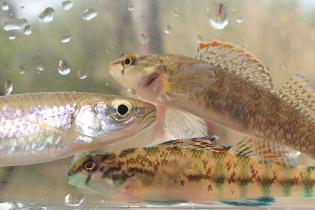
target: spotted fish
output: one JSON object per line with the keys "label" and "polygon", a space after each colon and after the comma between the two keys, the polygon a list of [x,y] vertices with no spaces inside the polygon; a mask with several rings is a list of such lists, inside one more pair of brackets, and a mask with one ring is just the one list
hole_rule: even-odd
{"label": "spotted fish", "polygon": [[216,201],[234,205],[269,205],[278,197],[313,197],[315,181],[315,168],[301,165],[294,167],[288,167],[284,165],[275,158],[265,159],[253,150],[250,145],[244,145],[246,141],[233,148],[219,144],[211,137],[200,138],[180,140],[171,140],[153,147],[129,149],[114,153],[90,154],[75,162],[71,167],[68,173],[68,180],[71,185],[82,188],[108,199],[123,202],[149,202],[168,203],[180,201],[185,202],[205,203]]}

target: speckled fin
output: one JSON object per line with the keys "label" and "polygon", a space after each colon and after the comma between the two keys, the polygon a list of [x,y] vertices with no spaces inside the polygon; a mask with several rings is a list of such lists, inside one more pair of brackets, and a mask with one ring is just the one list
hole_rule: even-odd
{"label": "speckled fin", "polygon": [[166,111],[165,122],[165,127],[170,136],[170,139],[185,139],[190,138],[203,137],[208,135],[208,131],[206,122],[202,119],[201,118],[190,113],[175,109],[168,108]]}
{"label": "speckled fin", "polygon": [[256,199],[235,200],[227,201],[221,201],[221,203],[222,203],[234,206],[247,206],[252,207],[263,206],[267,206],[271,205],[274,201],[274,198],[270,197],[260,197]]}
{"label": "speckled fin", "polygon": [[239,47],[231,44],[218,41],[214,41],[209,43],[201,43],[198,48],[197,60],[199,59],[209,63],[214,66],[218,67],[223,70],[231,73],[235,75],[239,76],[247,81],[250,81],[257,85],[261,87],[266,88],[271,90],[273,86],[272,84],[271,77],[267,69],[253,56],[250,53]]}
{"label": "speckled fin", "polygon": [[296,74],[293,78],[286,83],[278,92],[278,93],[282,99],[283,99],[289,103],[298,110],[303,113],[304,116],[310,119],[314,122],[315,122],[315,87],[308,83],[306,79],[302,76],[298,74]]}
{"label": "speckled fin", "polygon": [[281,145],[275,144],[261,139],[257,139],[250,137],[246,136],[243,140],[239,142],[233,150],[237,155],[242,156],[256,156],[263,161],[271,161],[290,168],[298,165],[298,159],[300,154],[301,153],[297,151],[286,147]]}
{"label": "speckled fin", "polygon": [[230,146],[229,146],[218,144],[217,139],[219,137],[213,136],[205,136],[207,137],[198,138],[184,139],[180,139],[172,140],[164,142],[157,146],[165,146],[174,147],[174,146],[187,149],[208,150],[219,152],[223,152],[227,151],[232,147]]}

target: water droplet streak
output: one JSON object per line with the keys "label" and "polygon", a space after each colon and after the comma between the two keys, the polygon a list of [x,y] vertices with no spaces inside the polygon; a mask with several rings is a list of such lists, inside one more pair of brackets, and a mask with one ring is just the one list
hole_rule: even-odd
{"label": "water droplet streak", "polygon": [[25,27],[28,22],[27,19],[23,18],[21,19],[15,18],[17,19],[12,19],[5,22],[4,21],[3,28],[6,32],[7,31],[22,30]]}
{"label": "water droplet streak", "polygon": [[172,30],[172,27],[170,25],[166,25],[164,29],[164,31],[166,34],[170,34]]}
{"label": "water droplet streak", "polygon": [[25,26],[23,31],[24,35],[28,36],[32,34],[31,26],[29,25],[27,25]]}
{"label": "water droplet streak", "polygon": [[1,9],[4,11],[8,11],[10,9],[9,5],[5,0],[2,4]]}
{"label": "water droplet streak", "polygon": [[67,11],[73,8],[73,4],[72,0],[66,0],[62,2],[62,6],[65,11]]}
{"label": "water droplet streak", "polygon": [[140,39],[140,43],[143,44],[147,44],[149,42],[149,38],[146,34],[142,33],[141,32],[139,39]]}
{"label": "water droplet streak", "polygon": [[207,10],[209,23],[214,29],[216,29],[220,30],[225,28],[228,24],[228,18],[227,14],[226,9],[223,3],[215,3]]}
{"label": "water droplet streak", "polygon": [[70,42],[72,38],[70,34],[66,34],[62,36],[60,42],[63,43],[69,43]]}
{"label": "water droplet streak", "polygon": [[64,76],[69,74],[71,70],[69,65],[68,64],[65,60],[61,59],[60,61],[59,59],[58,65],[58,69],[57,67],[59,74],[60,74]]}
{"label": "water droplet streak", "polygon": [[81,70],[77,71],[77,77],[81,80],[83,80],[87,78],[88,76],[88,72],[85,72]]}
{"label": "water droplet streak", "polygon": [[38,17],[41,22],[47,23],[53,21],[54,17],[54,14],[55,10],[51,7],[46,8],[44,11],[42,11]]}
{"label": "water droplet streak", "polygon": [[79,199],[80,198],[73,198],[75,197],[70,194],[67,194],[64,199],[64,201],[65,205],[69,206],[76,207],[80,206],[84,201],[84,199],[83,198]]}
{"label": "water droplet streak", "polygon": [[13,89],[13,84],[11,80],[7,80],[4,84],[4,94],[6,95],[10,95],[12,93]]}
{"label": "water droplet streak", "polygon": [[83,20],[88,21],[89,21],[95,18],[97,15],[98,14],[95,9],[89,8],[90,9],[85,9],[87,10],[83,11],[82,16],[81,16]]}
{"label": "water droplet streak", "polygon": [[134,12],[135,8],[134,4],[130,3],[128,6],[128,11],[132,12],[133,10]]}

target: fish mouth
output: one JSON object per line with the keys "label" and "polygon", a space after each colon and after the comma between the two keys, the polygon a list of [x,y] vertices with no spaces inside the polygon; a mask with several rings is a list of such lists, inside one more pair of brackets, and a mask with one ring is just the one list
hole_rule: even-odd
{"label": "fish mouth", "polygon": [[154,72],[145,77],[143,81],[138,84],[141,87],[146,88],[150,86],[159,76],[160,74],[158,72]]}

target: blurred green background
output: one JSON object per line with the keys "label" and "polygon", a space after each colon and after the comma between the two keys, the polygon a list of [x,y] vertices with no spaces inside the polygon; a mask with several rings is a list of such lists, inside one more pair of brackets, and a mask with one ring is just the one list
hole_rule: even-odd
{"label": "blurred green background", "polygon": [[[5,92],[5,81],[12,81],[13,87],[12,94],[45,91],[83,91],[119,94],[124,93],[108,74],[108,64],[122,53],[134,52],[151,53],[175,53],[191,56],[195,55],[197,45],[200,40],[209,41],[216,39],[233,43],[242,46],[252,53],[264,64],[269,68],[276,88],[280,87],[284,82],[297,73],[304,75],[314,84],[315,80],[315,2],[310,0],[295,1],[245,0],[216,1],[204,0],[195,1],[183,0],[135,0],[131,1],[121,0],[75,0],[71,1],[53,0],[1,0],[0,16],[2,27],[0,31],[0,84],[2,92]],[[25,167],[5,168],[0,170],[0,202],[8,202],[13,205],[18,206],[17,202],[39,205],[63,204],[65,196],[70,193],[75,204],[84,197],[84,203],[94,202],[99,203],[101,199],[68,186],[66,176],[69,160],[64,160],[51,163]],[[224,5],[224,13],[227,17],[228,24],[222,29],[217,29],[209,24],[209,14],[213,20],[222,18],[222,11],[216,11],[218,5]],[[48,22],[39,21],[40,14],[48,7],[53,8],[54,12],[52,21]],[[5,26],[19,18],[20,22],[24,18],[27,22],[17,30],[5,30]],[[61,75],[58,71],[58,64],[62,58],[71,71],[66,75]],[[67,43],[62,43],[62,37],[71,36],[71,41]],[[90,17],[83,17],[86,9],[93,12]],[[30,25],[32,33],[25,32],[24,27]]]}

